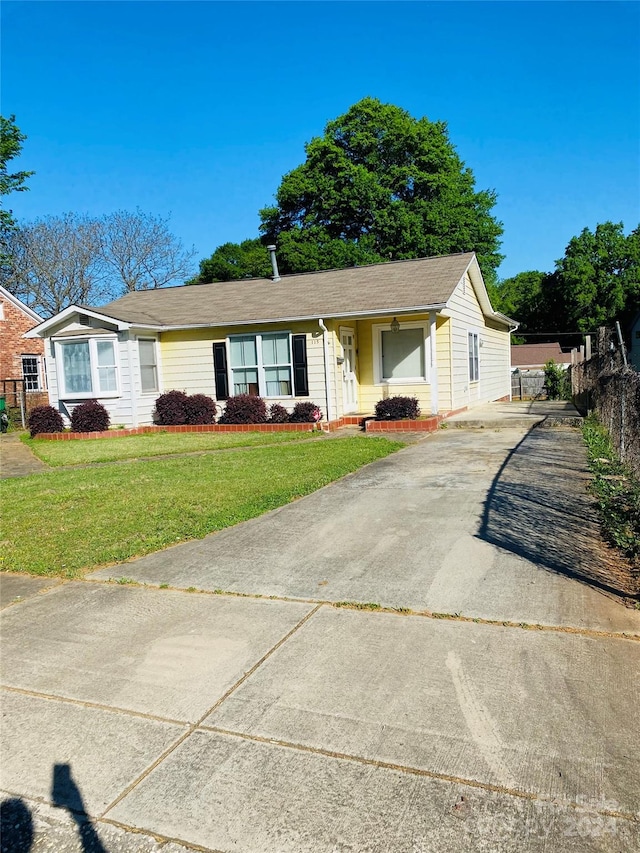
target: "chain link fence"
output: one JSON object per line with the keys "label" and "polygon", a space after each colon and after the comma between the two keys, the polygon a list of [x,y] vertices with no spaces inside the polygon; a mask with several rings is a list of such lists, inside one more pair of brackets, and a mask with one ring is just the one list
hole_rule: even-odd
{"label": "chain link fence", "polygon": [[601,422],[609,431],[614,446],[622,462],[628,465],[640,478],[640,374],[624,364],[623,354],[614,331],[602,328],[598,330],[597,341],[590,360],[571,366],[572,391],[576,405],[584,415],[595,410]]}

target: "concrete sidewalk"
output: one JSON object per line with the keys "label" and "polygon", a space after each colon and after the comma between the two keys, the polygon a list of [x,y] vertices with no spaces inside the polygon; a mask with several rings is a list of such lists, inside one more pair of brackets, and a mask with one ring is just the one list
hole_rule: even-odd
{"label": "concrete sidewalk", "polygon": [[48,466],[36,457],[30,449],[20,441],[20,433],[12,432],[0,434],[0,479],[24,476],[49,470]]}
{"label": "concrete sidewalk", "polygon": [[[289,506],[216,535],[96,574],[88,581],[47,585],[2,575],[2,781],[10,840],[21,853],[183,853],[188,850],[262,853],[437,853],[441,851],[630,853],[640,848],[640,641],[640,612],[626,608],[607,590],[593,505],[585,490],[585,459],[580,437],[574,430],[506,429],[499,431],[445,430]],[[422,611],[422,615],[333,606],[342,599]],[[134,578],[148,586],[107,582],[107,576]]]}

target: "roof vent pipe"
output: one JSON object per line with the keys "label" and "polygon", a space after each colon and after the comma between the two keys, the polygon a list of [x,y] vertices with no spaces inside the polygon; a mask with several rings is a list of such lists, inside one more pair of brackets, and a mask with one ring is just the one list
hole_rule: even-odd
{"label": "roof vent pipe", "polygon": [[276,256],[276,245],[268,245],[267,248],[270,254],[273,273],[273,281],[279,281],[280,279]]}

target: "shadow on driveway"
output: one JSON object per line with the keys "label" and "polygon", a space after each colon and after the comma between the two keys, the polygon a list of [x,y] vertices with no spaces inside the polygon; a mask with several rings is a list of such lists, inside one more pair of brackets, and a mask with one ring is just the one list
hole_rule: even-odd
{"label": "shadow on driveway", "polygon": [[493,481],[486,498],[481,524],[477,535],[481,539],[540,565],[549,571],[570,577],[606,593],[625,596],[638,596],[637,585],[630,572],[625,570],[623,559],[617,560],[608,552],[601,539],[599,518],[595,504],[586,491],[590,478],[587,468],[580,434],[575,430],[532,428],[508,455]]}
{"label": "shadow on driveway", "polygon": [[[108,853],[87,814],[81,793],[71,774],[70,764],[54,764],[53,769],[51,799],[54,806],[67,810],[75,823],[83,853]],[[27,853],[31,850],[34,838],[34,827],[30,809],[20,797],[4,800],[0,806],[0,853]]]}

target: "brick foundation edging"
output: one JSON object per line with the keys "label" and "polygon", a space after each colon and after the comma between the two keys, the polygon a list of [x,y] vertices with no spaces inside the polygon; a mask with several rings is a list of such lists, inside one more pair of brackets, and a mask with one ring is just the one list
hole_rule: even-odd
{"label": "brick foundation edging", "polygon": [[444,416],[437,415],[428,418],[420,419],[410,419],[391,421],[385,421],[367,420],[365,423],[365,432],[432,432],[437,430]]}
{"label": "brick foundation edging", "polygon": [[157,433],[198,433],[263,432],[267,433],[278,432],[313,432],[321,429],[322,425],[314,423],[292,423],[290,424],[232,424],[183,425],[175,426],[150,426],[93,432],[84,432],[40,433],[34,438],[46,440],[59,441],[114,438]]}

